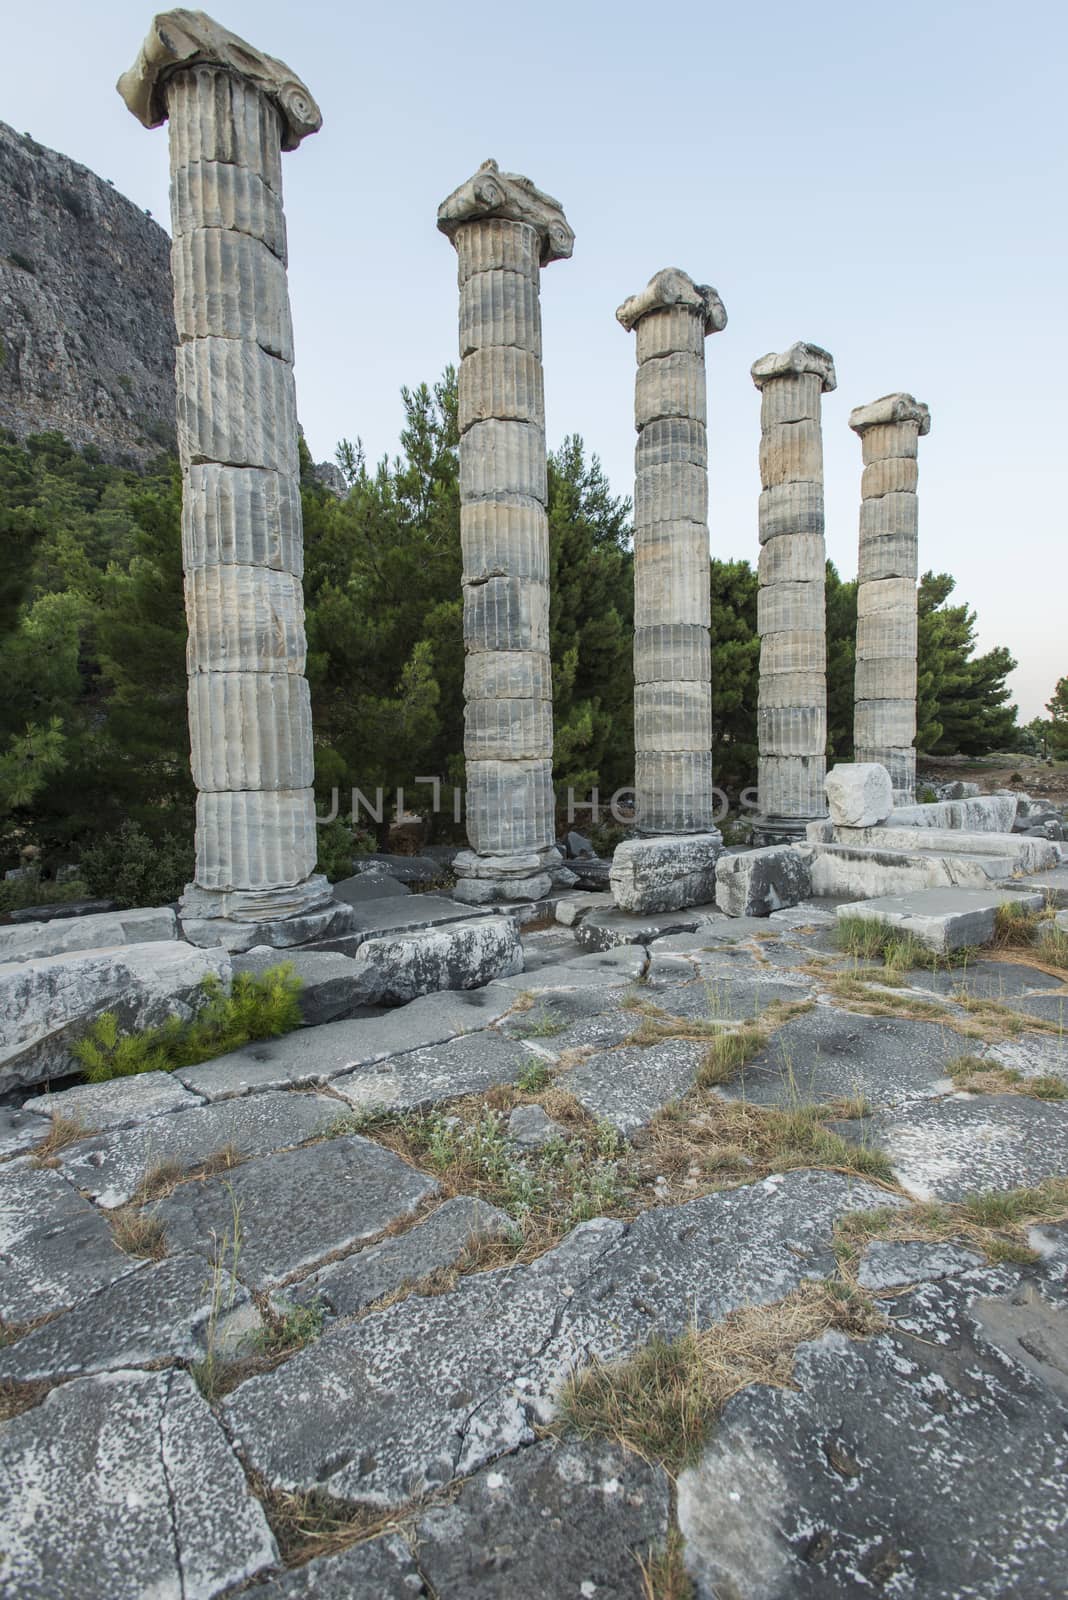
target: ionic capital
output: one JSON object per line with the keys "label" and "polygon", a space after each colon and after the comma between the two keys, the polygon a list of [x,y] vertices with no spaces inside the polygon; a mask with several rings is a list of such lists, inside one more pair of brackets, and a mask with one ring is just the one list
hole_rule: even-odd
{"label": "ionic capital", "polygon": [[482,164],[476,173],[445,199],[438,208],[437,227],[452,240],[460,226],[470,222],[493,218],[530,225],[537,230],[540,240],[540,261],[543,266],[554,260],[570,258],[575,236],[558,201],[536,188],[530,179],[521,175],[501,172],[496,161],[490,158]]}
{"label": "ionic capital", "polygon": [[644,290],[626,300],[616,311],[617,319],[627,331],[632,331],[648,313],[681,307],[690,308],[702,315],[705,335],[724,330],[727,322],[726,310],[716,290],[709,285],[698,285],[684,272],[676,268],[664,268],[652,277]]}
{"label": "ionic capital", "polygon": [[284,63],[266,55],[201,12],[177,9],[156,16],[133,66],[121,76],[116,87],[129,109],[146,128],[159,127],[167,118],[166,81],[178,71],[201,64],[217,66],[249,82],[276,106],[282,119],[282,150],[295,150],[303,138],[319,130],[323,118],[317,104],[303,82]]}
{"label": "ionic capital", "polygon": [[821,347],[803,342],[797,342],[782,353],[771,352],[755,361],[751,368],[751,375],[758,390],[763,390],[766,383],[782,377],[814,374],[821,378],[822,393],[832,392],[837,385],[833,357]]}
{"label": "ionic capital", "polygon": [[927,405],[918,401],[910,394],[899,392],[882,397],[867,405],[853,409],[849,418],[849,427],[862,436],[871,428],[892,423],[913,422],[917,424],[919,436],[928,435],[930,428],[930,413]]}

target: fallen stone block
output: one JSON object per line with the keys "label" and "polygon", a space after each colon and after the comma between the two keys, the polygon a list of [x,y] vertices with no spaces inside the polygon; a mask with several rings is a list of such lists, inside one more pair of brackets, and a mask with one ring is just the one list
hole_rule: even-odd
{"label": "fallen stone block", "polygon": [[1031,892],[946,888],[899,895],[887,895],[839,905],[836,913],[838,920],[859,918],[872,921],[912,936],[928,948],[940,952],[983,945],[993,937],[997,911],[1003,905],[1039,910],[1043,903],[1042,894]]}
{"label": "fallen stone block", "polygon": [[827,774],[825,787],[831,822],[838,826],[863,827],[876,825],[886,820],[893,808],[893,789],[890,776],[885,767],[875,763],[836,764]]}
{"label": "fallen stone block", "polygon": [[[53,1391],[41,1404],[6,1423],[0,1470],[0,1544],[5,1554],[3,1581],[8,1594],[57,1600],[143,1600],[147,1596],[215,1596],[278,1562],[278,1551],[265,1517],[222,1430],[187,1372],[122,1372],[78,1379]],[[59,1508],[54,1515],[33,1515],[33,1506]]]}
{"label": "fallen stone block", "polygon": [[946,888],[980,889],[1012,879],[1015,869],[1009,856],[918,850],[893,850],[860,845],[821,844],[810,846],[813,895],[852,900]]}
{"label": "fallen stone block", "polygon": [[811,893],[811,874],[806,849],[790,846],[774,846],[741,853],[721,856],[716,866],[716,903],[727,916],[761,917],[796,904]]}
{"label": "fallen stone block", "polygon": [[721,834],[716,830],[703,834],[626,840],[615,849],[610,870],[610,886],[616,905],[620,910],[635,913],[659,913],[712,903],[715,898],[715,866],[723,847]]}
{"label": "fallen stone block", "polygon": [[423,885],[438,882],[448,872],[448,865],[429,856],[409,856],[386,853],[376,853],[356,857],[353,861],[353,876],[384,874],[403,884]]}
{"label": "fallen stone block", "polygon": [[409,896],[411,892],[408,886],[386,871],[360,873],[332,885],[331,891],[334,898],[342,903],[360,907],[369,901]]}
{"label": "fallen stone block", "polygon": [[434,1180],[413,1170],[391,1151],[357,1135],[343,1135],[309,1146],[255,1159],[220,1177],[181,1186],[155,1209],[171,1248],[196,1253],[227,1266],[227,1239],[233,1241],[236,1216],[240,1227],[240,1250],[236,1268],[238,1278],[254,1291],[277,1287],[290,1276],[313,1267],[331,1254],[351,1249],[412,1214],[438,1190]]}
{"label": "fallen stone block", "polygon": [[892,817],[887,824],[878,827],[858,828],[834,827],[832,843],[875,848],[880,850],[938,852],[948,854],[1003,855],[1011,861],[1016,872],[1027,873],[1052,868],[1059,864],[1055,845],[1008,832],[985,832],[971,833],[951,828],[898,826]]}
{"label": "fallen stone block", "polygon": [[548,1115],[539,1104],[522,1104],[513,1109],[508,1120],[508,1138],[522,1150],[540,1150],[551,1144],[568,1141],[569,1135],[568,1130]]}
{"label": "fallen stone block", "polygon": [[331,900],[311,911],[255,921],[243,921],[222,916],[200,916],[194,914],[191,891],[187,888],[180,923],[182,936],[196,946],[222,949],[232,952],[244,952],[265,944],[280,951],[311,943],[326,944],[329,940],[341,938],[351,927],[354,914],[352,906]]}
{"label": "fallen stone block", "polygon": [[332,950],[355,957],[360,946],[371,938],[425,931],[438,926],[475,919],[490,912],[481,912],[445,896],[430,894],[412,894],[401,897],[393,895],[359,903],[349,908],[350,917],[345,929],[338,937],[316,940],[316,948]]}
{"label": "fallen stone block", "polygon": [[70,1045],[92,1020],[105,1011],[116,1011],[123,1028],[134,1029],[160,1024],[170,1015],[189,1018],[203,999],[204,978],[213,977],[228,988],[231,970],[229,954],[219,949],[199,949],[178,941],[160,941],[105,950],[91,950],[0,964],[0,1089],[68,1074],[74,1069]]}
{"label": "fallen stone block", "polygon": [[354,963],[358,983],[368,1003],[401,1004],[437,991],[477,989],[493,979],[523,972],[523,952],[516,920],[503,914],[473,918],[407,934],[369,939],[359,947]]}
{"label": "fallen stone block", "polygon": [[352,1316],[384,1297],[435,1272],[452,1267],[468,1249],[511,1233],[516,1225],[507,1214],[477,1198],[456,1197],[445,1202],[427,1218],[404,1233],[386,1239],[321,1268],[274,1297],[278,1304],[322,1304],[335,1316]]}
{"label": "fallen stone block", "polygon": [[177,916],[172,908],[164,907],[112,912],[65,919],[55,922],[27,922],[0,928],[0,963],[52,956],[75,951],[97,950],[152,941],[171,941],[177,938]]}
{"label": "fallen stone block", "polygon": [[710,903],[675,912],[632,913],[616,909],[600,910],[587,914],[573,929],[575,941],[580,949],[589,952],[605,952],[627,946],[643,946],[673,934],[696,933],[713,922],[726,921],[718,907]]}
{"label": "fallen stone block", "polygon": [[586,893],[577,893],[563,897],[556,902],[554,910],[555,921],[565,927],[573,927],[593,911],[608,910],[614,907],[614,901],[611,893],[604,891],[591,891]]}
{"label": "fallen stone block", "polygon": [[893,808],[887,820],[888,827],[904,826],[922,828],[955,829],[972,832],[988,832],[1007,833],[1012,831],[1016,819],[1017,803],[1014,795],[994,795],[941,801],[935,803]]}

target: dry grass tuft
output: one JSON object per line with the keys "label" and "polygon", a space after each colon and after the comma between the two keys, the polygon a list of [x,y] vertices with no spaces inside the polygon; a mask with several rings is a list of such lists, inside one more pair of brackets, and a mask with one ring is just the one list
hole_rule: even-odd
{"label": "dry grass tuft", "polygon": [[699,1069],[697,1081],[700,1088],[709,1088],[727,1083],[752,1059],[766,1048],[770,1040],[770,1031],[755,1024],[748,1024],[728,1033],[721,1034],[710,1046]]}
{"label": "dry grass tuft", "polygon": [[114,1240],[119,1249],[128,1255],[154,1260],[163,1259],[167,1252],[163,1225],[153,1213],[141,1211],[134,1202],[127,1206],[114,1211],[109,1216]]}
{"label": "dry grass tuft", "polygon": [[30,1382],[20,1382],[0,1379],[0,1423],[6,1422],[41,1403],[56,1385],[52,1380],[47,1379]]}
{"label": "dry grass tuft", "polygon": [[560,1395],[561,1427],[573,1429],[583,1437],[606,1436],[649,1460],[660,1461],[674,1473],[695,1460],[713,1423],[732,1396],[753,1383],[789,1387],[796,1347],[833,1328],[859,1339],[884,1326],[868,1299],[850,1286],[829,1282],[807,1283],[777,1304],[739,1309],[705,1330],[692,1327],[672,1343],[656,1338],[630,1358],[616,1363],[596,1362],[571,1376]]}
{"label": "dry grass tuft", "polygon": [[377,1511],[362,1507],[354,1508],[320,1490],[303,1493],[290,1493],[273,1488],[257,1473],[249,1472],[250,1487],[260,1502],[277,1541],[282,1559],[287,1567],[301,1566],[315,1557],[334,1553],[370,1539],[399,1526],[403,1514],[397,1510]]}
{"label": "dry grass tuft", "polygon": [[1068,1221],[1068,1178],[1052,1178],[1037,1187],[975,1194],[961,1203],[937,1202],[917,1203],[907,1207],[850,1212],[836,1224],[834,1246],[840,1267],[848,1276],[867,1243],[874,1239],[941,1242],[956,1241],[976,1248],[994,1262],[1006,1261],[1025,1264],[1036,1260],[1036,1252],[1027,1244],[1025,1230],[1036,1223]]}
{"label": "dry grass tuft", "polygon": [[58,1152],[95,1131],[78,1118],[70,1118],[58,1113],[52,1113],[49,1133],[34,1147],[32,1153],[39,1165],[54,1164],[54,1159]]}
{"label": "dry grass tuft", "polygon": [[1068,1099],[1068,1084],[1053,1074],[1037,1075],[1029,1078],[1015,1069],[1000,1066],[989,1059],[971,1054],[965,1054],[948,1063],[945,1070],[954,1081],[955,1087],[963,1092],[993,1094],[1013,1093],[1043,1100],[1054,1101]]}
{"label": "dry grass tuft", "polygon": [[143,1205],[168,1196],[183,1182],[219,1175],[241,1164],[245,1158],[235,1144],[229,1143],[191,1168],[172,1158],[162,1160],[147,1169],[133,1197],[133,1204]]}
{"label": "dry grass tuft", "polygon": [[677,1526],[671,1526],[664,1544],[655,1550],[651,1550],[646,1559],[637,1557],[642,1579],[644,1600],[694,1600],[695,1590],[686,1570],[683,1557],[684,1542]]}

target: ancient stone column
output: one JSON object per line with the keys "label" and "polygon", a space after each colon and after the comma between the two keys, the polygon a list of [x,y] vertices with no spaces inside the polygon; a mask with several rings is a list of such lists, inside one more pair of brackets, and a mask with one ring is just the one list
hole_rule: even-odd
{"label": "ancient stone column", "polygon": [[558,202],[536,189],[528,178],[502,172],[489,160],[438,207],[438,226],[457,248],[460,297],[459,433],[465,653],[465,744],[469,849],[455,857],[456,897],[469,903],[537,898],[548,893],[561,856],[556,848],[552,764],[552,708],[549,645],[549,548],[546,509],[546,457],[539,293],[540,267],[572,254],[574,235]]}
{"label": "ancient stone column", "polygon": [[197,788],[195,879],[183,896],[181,911],[186,937],[203,944],[294,943],[324,929],[336,912],[325,877],[314,873],[317,855],[310,700],[305,671],[302,525],[280,156],[320,127],[321,115],[306,87],[288,69],[197,12],[180,10],[156,17],[137,61],[117,86],[132,113],[149,128],[169,120],[178,434],[183,481],[183,550],[188,626],[189,716],[194,780]]}
{"label": "ancient stone column", "polygon": [[759,538],[758,632],[761,639],[758,712],[758,791],[760,814],[755,820],[754,843],[768,846],[804,837],[807,822],[827,815],[825,793],[827,726],[825,610],[825,552],[821,396],[837,387],[833,359],[824,349],[800,341],[781,354],[769,353],[755,362],[750,372],[761,395]]}
{"label": "ancient stone column", "polygon": [[855,763],[879,763],[890,772],[896,806],[912,804],[915,797],[915,753],[917,666],[917,578],[918,574],[917,463],[918,438],[930,432],[929,408],[906,393],[895,393],[853,410],[848,423],[862,440],[863,466],[859,540],[854,728]]}
{"label": "ancient stone column", "polygon": [[[716,291],[669,267],[656,274],[643,291],[627,300],[616,313],[624,329],[636,332],[635,424],[636,428],[634,570],[635,778],[639,831],[655,848],[633,841],[616,852],[611,882],[618,903],[630,910],[665,910],[714,898],[714,867],[723,842],[715,826],[711,751],[710,606],[706,410],[704,339],[726,327],[726,312]],[[636,879],[655,858],[657,864],[642,889]]]}

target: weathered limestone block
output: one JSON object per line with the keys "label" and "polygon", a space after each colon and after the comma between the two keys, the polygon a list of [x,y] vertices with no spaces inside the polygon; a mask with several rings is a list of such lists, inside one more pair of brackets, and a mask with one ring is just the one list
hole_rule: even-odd
{"label": "weathered limestone block", "polygon": [[182,518],[183,564],[188,576],[193,568],[238,565],[261,567],[303,576],[303,551],[299,483],[290,474],[249,469],[239,472],[218,464],[208,463],[191,466],[184,480]]}
{"label": "weathered limestone block", "polygon": [[[759,844],[772,845],[803,837],[809,820],[822,815],[826,741],[825,626],[825,561],[821,397],[837,385],[832,358],[819,347],[798,342],[782,354],[770,353],[752,365],[752,378],[761,393],[760,498],[758,525],[761,544],[757,620],[761,640],[758,783],[760,811],[753,835]],[[783,685],[795,686],[798,698],[789,701]]]}
{"label": "weathered limestone block", "polygon": [[959,799],[899,808],[895,807],[888,820],[890,825],[944,829],[956,829],[975,832],[1011,833],[1016,821],[1018,802],[1016,794],[967,796]]}
{"label": "weathered limestone block", "polygon": [[286,245],[281,196],[281,153],[320,127],[319,107],[294,73],[198,12],[179,10],[156,17],[137,60],[118,86],[129,108],[147,127],[170,123],[178,442],[183,474],[183,548],[189,626],[190,718],[194,776],[199,793],[196,876],[183,899],[184,931],[199,942],[241,945],[245,935],[225,926],[236,912],[260,923],[260,942],[274,942],[273,926],[287,917],[326,909],[325,881],[316,877],[312,745],[300,576],[303,564],[291,320],[285,271]]}
{"label": "weathered limestone block", "polygon": [[[711,696],[708,630],[710,619],[706,413],[704,340],[726,325],[726,313],[716,292],[675,269],[664,269],[619,309],[616,316],[626,331],[636,331],[635,420],[638,438],[635,454],[635,780],[638,828],[644,835],[698,834],[712,838]],[[671,908],[693,903],[677,895],[705,891],[699,875],[676,861],[672,868]]]}
{"label": "weathered limestone block", "polygon": [[619,910],[641,913],[676,910],[693,905],[708,904],[714,900],[716,887],[716,862],[722,850],[722,839],[717,829],[707,833],[623,841],[614,852],[610,876],[612,895]]}
{"label": "weathered limestone block", "polygon": [[477,584],[467,584],[464,588],[464,626],[467,649],[472,652],[511,653],[541,653],[548,658],[549,638],[549,593],[547,584],[530,578],[514,577],[494,577]]}
{"label": "weathered limestone block", "polygon": [[826,791],[831,821],[834,825],[853,828],[874,826],[886,821],[893,808],[893,791],[886,769],[875,763],[840,763],[831,769],[826,778]]}
{"label": "weathered limestone block", "polygon": [[540,502],[528,499],[523,501],[476,501],[461,506],[461,540],[463,556],[463,582],[468,585],[480,583],[492,578],[507,577],[547,584],[549,579],[548,531],[546,513]]}
{"label": "weathered limestone block", "polygon": [[[513,347],[531,352],[540,362],[542,351],[539,285],[537,273],[532,277],[517,271],[481,269],[461,285],[459,318],[460,356],[464,358],[486,347]],[[466,235],[464,249],[469,248]]]}
{"label": "weathered limestone block", "polygon": [[172,257],[175,315],[180,342],[212,336],[252,340],[263,350],[290,363],[293,358],[292,328],[285,265],[264,244],[244,233],[203,226],[175,235]]}
{"label": "weathered limestone block", "polygon": [[929,948],[939,952],[982,945],[993,937],[998,909],[1006,905],[1034,909],[1041,908],[1041,896],[994,888],[936,887],[868,898],[837,906],[836,913],[839,919],[863,918],[913,937]]}
{"label": "weathered limestone block", "polygon": [[302,585],[296,575],[258,566],[231,565],[199,566],[187,575],[185,594],[188,625],[187,664],[189,672],[218,674],[247,673],[303,675],[307,656]]}
{"label": "weathered limestone block", "polygon": [[[467,832],[470,844],[476,855],[499,856],[544,850],[545,817],[553,818],[552,757],[539,759],[511,760],[475,760],[468,762]],[[553,845],[552,863],[557,859]]]}
{"label": "weathered limestone block", "polygon": [[287,261],[286,229],[281,194],[268,187],[261,176],[245,167],[214,161],[201,161],[173,172],[171,191],[172,218],[175,237],[187,235],[201,228],[231,230],[262,242],[284,265]]}
{"label": "weathered limestone block", "polygon": [[462,500],[492,499],[502,496],[526,496],[544,504],[547,492],[544,426],[519,421],[491,419],[473,424],[463,436],[461,445],[460,488]]}
{"label": "weathered limestone block", "polygon": [[176,369],[178,388],[177,425],[179,453],[184,468],[206,460],[241,467],[258,467],[293,475],[298,471],[297,426],[292,370],[288,364],[268,354],[251,340],[210,337],[177,346]]}
{"label": "weathered limestone block", "polygon": [[716,904],[729,916],[761,917],[794,905],[811,893],[811,876],[805,849],[801,846],[774,846],[720,857],[716,866]]}
{"label": "weathered limestone block", "polygon": [[552,702],[546,699],[514,698],[491,700],[484,699],[468,700],[465,709],[464,755],[470,760],[534,760],[552,739]]}
{"label": "weathered limestone block", "polygon": [[547,654],[541,650],[519,651],[488,651],[469,654],[465,659],[464,680],[464,701],[532,699],[552,702],[551,664]]}
{"label": "weathered limestone block", "polygon": [[307,680],[288,673],[246,672],[206,672],[190,677],[188,701],[193,779],[200,791],[310,789],[314,776],[310,693]]}
{"label": "weathered limestone block", "polygon": [[231,963],[224,951],[197,949],[184,942],[165,939],[101,949],[71,950],[58,954],[0,963],[0,1089],[68,1075],[75,1067],[70,1048],[87,1024],[105,1011],[115,1011],[125,1028],[142,1028],[162,1023],[169,1015],[189,1017],[203,1000],[203,980],[211,975],[228,987]]}
{"label": "weathered limestone block", "polygon": [[175,939],[178,931],[175,913],[169,906],[99,913],[85,916],[65,918],[50,922],[30,922],[0,927],[0,963],[41,958],[83,950],[99,950],[114,946]]}
{"label": "weathered limestone block", "polygon": [[814,534],[822,539],[824,535],[824,493],[822,479],[815,481],[787,482],[762,490],[758,504],[758,531],[761,544],[782,534]]}
{"label": "weathered limestone block", "polygon": [[360,988],[366,991],[369,1002],[379,1004],[404,1004],[420,996],[445,990],[466,990],[481,987],[495,978],[515,975],[524,971],[524,957],[517,924],[510,916],[481,916],[411,933],[368,940],[358,948],[354,963]]}
{"label": "weathered limestone block", "polygon": [[528,422],[544,428],[544,391],[541,361],[533,352],[509,346],[487,346],[473,351],[461,364],[458,391],[458,418],[461,435],[474,423],[498,418]]}
{"label": "weathered limestone block", "polygon": [[917,539],[916,460],[918,438],[930,431],[929,409],[906,394],[894,394],[852,412],[849,424],[862,439],[864,465],[859,537],[854,746],[858,762],[881,762],[890,773],[897,803],[909,805],[915,794],[915,728],[918,544]]}

